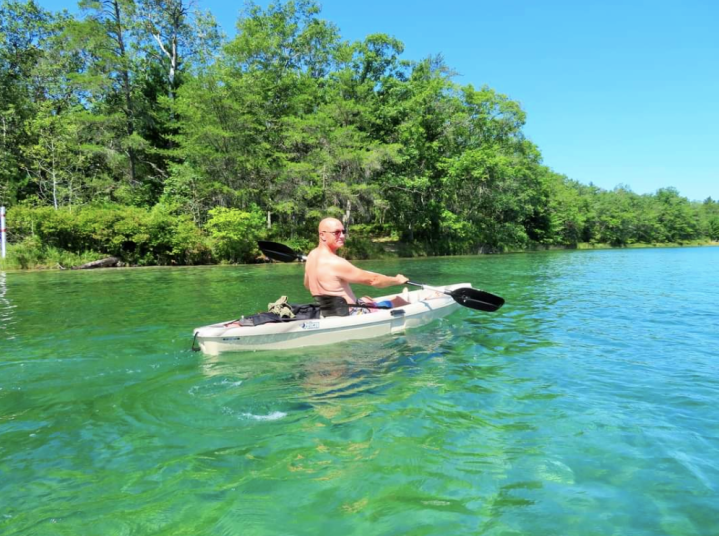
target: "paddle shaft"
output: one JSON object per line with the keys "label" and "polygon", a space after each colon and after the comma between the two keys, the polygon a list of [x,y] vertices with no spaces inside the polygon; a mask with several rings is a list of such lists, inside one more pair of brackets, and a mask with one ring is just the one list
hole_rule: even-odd
{"label": "paddle shaft", "polygon": [[452,292],[441,288],[435,287],[428,285],[411,281],[407,281],[406,284],[413,286],[420,287],[420,288],[432,290],[446,294],[451,296]]}

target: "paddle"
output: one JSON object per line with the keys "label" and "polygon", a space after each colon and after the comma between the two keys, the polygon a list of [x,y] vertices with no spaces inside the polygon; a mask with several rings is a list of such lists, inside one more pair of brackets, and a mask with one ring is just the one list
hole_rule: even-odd
{"label": "paddle", "polygon": [[294,262],[296,259],[303,262],[306,261],[306,256],[295,252],[294,250],[284,244],[267,241],[258,241],[258,245],[263,254],[267,256],[268,258],[282,262]]}
{"label": "paddle", "polygon": [[489,312],[494,312],[503,306],[506,301],[502,298],[492,294],[483,290],[465,287],[454,290],[448,290],[410,281],[407,284],[443,293],[450,296],[459,304],[469,308]]}
{"label": "paddle", "polygon": [[[473,309],[489,312],[494,312],[503,306],[506,301],[502,298],[482,290],[467,287],[454,290],[448,290],[410,281],[407,284],[443,293],[453,298],[455,302],[463,306]],[[292,262],[296,260],[306,261],[306,256],[300,254],[283,244],[267,241],[258,241],[258,245],[260,249],[268,258],[282,262]]]}

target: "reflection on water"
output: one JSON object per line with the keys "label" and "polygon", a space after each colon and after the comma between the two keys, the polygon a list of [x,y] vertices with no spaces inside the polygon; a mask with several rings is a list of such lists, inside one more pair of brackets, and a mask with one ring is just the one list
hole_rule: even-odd
{"label": "reflection on water", "polygon": [[15,322],[13,313],[16,306],[12,304],[9,295],[7,279],[8,275],[6,272],[0,271],[0,340],[12,340],[14,337],[12,330],[12,324]]}
{"label": "reflection on water", "polygon": [[[412,330],[400,336],[389,336],[368,340],[316,348],[281,351],[229,352],[216,356],[202,355],[202,370],[207,378],[221,378],[221,385],[243,385],[245,400],[257,398],[252,391],[256,388],[265,399],[263,377],[282,378],[280,392],[273,399],[278,405],[270,414],[274,416],[290,416],[293,411],[314,411],[331,423],[346,422],[365,416],[370,409],[357,406],[356,401],[391,391],[395,376],[409,374],[426,360],[440,357],[443,345],[452,334],[441,325],[443,321],[438,322],[434,332]],[[243,416],[264,417],[259,415],[238,411]]]}

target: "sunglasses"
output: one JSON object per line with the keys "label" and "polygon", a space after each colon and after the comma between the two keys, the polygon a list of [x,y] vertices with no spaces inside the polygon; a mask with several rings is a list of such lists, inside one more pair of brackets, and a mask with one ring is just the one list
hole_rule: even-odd
{"label": "sunglasses", "polygon": [[320,231],[323,233],[327,233],[332,234],[337,238],[341,235],[345,234],[345,229],[340,229],[342,230],[330,231]]}

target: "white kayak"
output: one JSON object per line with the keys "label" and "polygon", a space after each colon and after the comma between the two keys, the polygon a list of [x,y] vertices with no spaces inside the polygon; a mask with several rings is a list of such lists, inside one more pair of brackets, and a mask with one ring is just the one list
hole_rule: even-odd
{"label": "white kayak", "polygon": [[225,351],[267,350],[290,349],[329,344],[351,340],[366,339],[384,335],[400,333],[407,329],[421,326],[454,312],[461,305],[451,296],[442,292],[472,287],[467,283],[418,290],[374,298],[376,301],[389,300],[399,295],[410,304],[390,309],[379,309],[373,312],[353,316],[337,317],[325,317],[309,320],[297,320],[253,326],[239,326],[234,320],[196,328],[194,332],[195,340],[202,352],[213,356]]}

